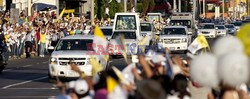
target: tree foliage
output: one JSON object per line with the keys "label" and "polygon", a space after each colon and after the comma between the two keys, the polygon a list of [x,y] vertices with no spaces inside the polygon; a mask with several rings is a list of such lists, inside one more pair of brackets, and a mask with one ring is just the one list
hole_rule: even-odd
{"label": "tree foliage", "polygon": [[115,13],[119,12],[123,12],[123,7],[122,3],[118,3],[116,0],[112,0],[111,4],[110,2],[109,5],[109,16],[110,18],[114,18],[115,14]]}
{"label": "tree foliage", "polygon": [[106,0],[95,0],[95,15],[96,15],[98,19],[105,18],[105,6]]}

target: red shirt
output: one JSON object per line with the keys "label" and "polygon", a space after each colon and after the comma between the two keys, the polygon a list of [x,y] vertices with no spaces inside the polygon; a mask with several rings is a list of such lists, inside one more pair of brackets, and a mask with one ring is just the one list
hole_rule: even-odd
{"label": "red shirt", "polygon": [[37,41],[40,41],[40,32],[36,32]]}

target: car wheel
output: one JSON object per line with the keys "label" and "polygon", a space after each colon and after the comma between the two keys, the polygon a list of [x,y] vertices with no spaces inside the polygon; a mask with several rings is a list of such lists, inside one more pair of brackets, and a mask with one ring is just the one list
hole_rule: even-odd
{"label": "car wheel", "polygon": [[57,82],[56,81],[52,75],[51,77],[51,75],[48,70],[48,82],[55,83],[53,82]]}

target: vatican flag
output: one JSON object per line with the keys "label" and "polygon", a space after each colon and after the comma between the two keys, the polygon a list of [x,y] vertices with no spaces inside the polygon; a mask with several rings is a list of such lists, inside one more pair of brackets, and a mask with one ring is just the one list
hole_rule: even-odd
{"label": "vatican flag", "polygon": [[209,45],[206,39],[203,35],[200,35],[189,45],[188,50],[193,54],[194,54],[199,50],[203,48],[209,48],[210,49]]}

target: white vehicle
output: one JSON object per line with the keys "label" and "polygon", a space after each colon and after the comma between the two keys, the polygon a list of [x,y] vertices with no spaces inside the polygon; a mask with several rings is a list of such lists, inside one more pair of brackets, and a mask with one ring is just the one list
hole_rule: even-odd
{"label": "white vehicle", "polygon": [[150,36],[154,35],[155,28],[154,27],[152,23],[150,22],[141,22],[140,24],[140,28],[141,30],[140,35],[144,37],[146,36]]}
{"label": "white vehicle", "polygon": [[226,36],[227,34],[227,30],[225,26],[223,25],[218,25],[214,26],[217,28],[217,36]]}
{"label": "white vehicle", "polygon": [[149,19],[150,23],[151,22],[154,20],[155,21],[159,21],[157,22],[161,21],[162,15],[161,13],[147,13],[147,15]]}
{"label": "white vehicle", "polygon": [[[117,44],[116,39],[116,37],[120,35],[124,35],[124,42],[127,46],[127,55],[133,56],[132,57],[132,61],[134,61],[135,62],[137,58],[136,55],[137,53],[138,41],[141,40],[140,31],[140,22],[139,17],[137,13],[116,13],[115,16],[113,28],[113,35],[111,37],[109,44],[113,45],[115,47],[120,46],[122,45]],[[116,55],[120,56],[121,55],[116,53],[120,53],[118,48],[114,48],[116,49],[113,49],[114,53],[110,53],[111,55],[118,56]]]}
{"label": "white vehicle", "polygon": [[217,34],[216,28],[214,24],[212,23],[203,23],[205,24],[201,24],[201,25],[198,30],[198,32],[197,30],[198,35],[203,35],[207,38],[216,38]]}
{"label": "white vehicle", "polygon": [[63,38],[59,41],[52,54],[51,53],[51,57],[49,60],[49,78],[52,79],[56,77],[61,77],[70,78],[79,77],[80,75],[74,71],[71,70],[70,63],[72,62],[76,64],[77,64],[81,71],[82,71],[87,75],[91,76],[92,72],[91,73],[92,67],[89,61],[90,56],[89,52],[93,51],[92,45],[89,46],[88,44],[92,44],[93,42],[93,38],[95,37],[91,36],[87,35],[88,36],[82,36],[79,35],[75,36],[68,36],[64,38]]}
{"label": "white vehicle", "polygon": [[184,51],[182,52],[186,53],[188,47],[191,42],[191,35],[192,33],[188,31],[187,27],[183,26],[168,26],[164,28],[163,28],[161,32],[159,38],[160,36],[159,45],[160,45],[165,48],[166,48],[166,47],[172,51]]}
{"label": "white vehicle", "polygon": [[108,40],[111,38],[113,31],[112,32],[113,27],[111,26],[106,26],[104,27],[100,27],[106,38]]}
{"label": "white vehicle", "polygon": [[187,13],[186,11],[186,13],[182,12],[180,13],[174,13],[171,17],[170,26],[187,26],[189,32],[193,32],[194,30],[194,22],[193,15],[191,13]]}

